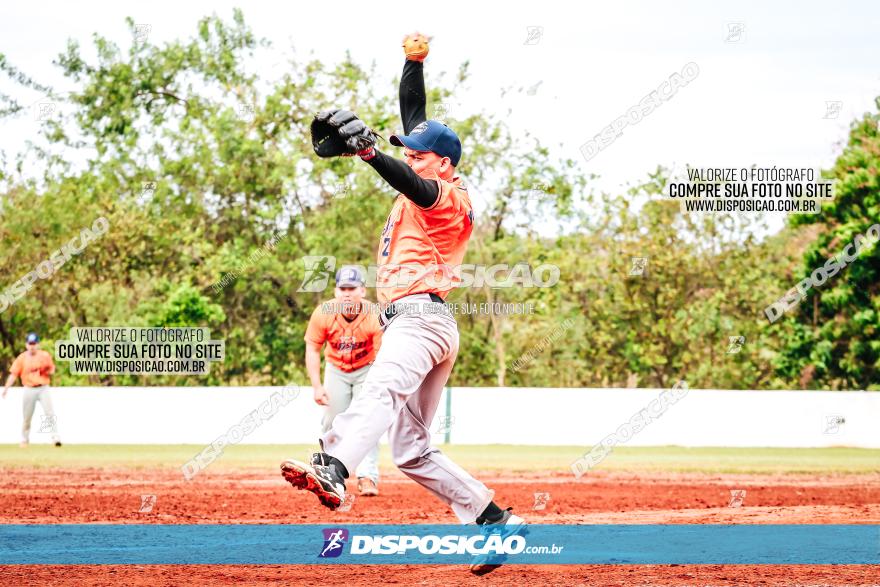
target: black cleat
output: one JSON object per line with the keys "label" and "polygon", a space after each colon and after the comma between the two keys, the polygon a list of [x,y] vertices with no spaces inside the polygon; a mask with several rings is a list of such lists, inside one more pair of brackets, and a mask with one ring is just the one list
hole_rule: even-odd
{"label": "black cleat", "polygon": [[282,462],[281,469],[283,477],[295,488],[312,492],[317,496],[322,504],[332,510],[337,509],[345,500],[345,484],[332,465],[315,464],[313,456],[313,464],[306,463],[292,459]]}

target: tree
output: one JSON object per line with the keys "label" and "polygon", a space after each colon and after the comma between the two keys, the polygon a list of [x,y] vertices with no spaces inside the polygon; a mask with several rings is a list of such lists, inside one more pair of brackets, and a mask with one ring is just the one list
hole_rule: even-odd
{"label": "tree", "polygon": [[[808,290],[806,299],[783,320],[791,322],[791,331],[785,338],[785,345],[775,363],[779,374],[789,380],[796,380],[803,388],[862,389],[880,390],[880,246],[876,242],[863,246],[857,258],[821,285]],[[877,112],[872,112],[853,122],[846,145],[832,168],[824,176],[835,181],[834,200],[823,205],[820,214],[792,216],[792,226],[814,225],[816,237],[806,250],[800,267],[789,287],[807,277],[880,221],[880,137]],[[880,111],[880,97],[875,103]]]}
{"label": "tree", "polygon": [[[331,294],[298,292],[305,270],[302,259],[308,255],[331,255],[341,263],[373,263],[377,238],[394,196],[369,167],[350,159],[320,160],[313,155],[307,129],[314,113],[329,107],[347,105],[386,137],[398,120],[395,89],[375,87],[375,74],[348,59],[331,69],[319,62],[290,60],[275,80],[261,78],[249,70],[251,57],[269,44],[253,36],[239,10],[229,22],[214,16],[202,19],[193,38],[158,45],[138,40],[123,49],[100,35],[93,36],[97,57],[87,60],[73,40],[56,62],[75,89],[63,95],[35,83],[2,59],[2,70],[21,86],[57,103],[56,114],[42,122],[42,141],[17,154],[16,168],[4,171],[2,200],[3,284],[20,277],[7,269],[32,268],[97,216],[109,219],[109,231],[0,316],[0,357],[9,359],[17,352],[21,330],[39,329],[49,347],[73,326],[186,324],[212,327],[213,335],[226,340],[226,359],[205,378],[150,379],[150,383],[264,384],[304,381],[304,329],[314,306]],[[529,162],[530,170],[507,173],[503,190],[531,183],[531,175],[559,176],[545,149],[515,144],[499,120],[480,114],[455,121],[468,154],[461,171],[478,182],[511,168],[494,168],[500,160]],[[467,81],[466,65],[451,84],[432,83],[431,102],[443,101]],[[131,383],[138,379],[127,376],[82,378],[61,373],[61,383]],[[11,95],[0,95],[0,114],[21,115],[22,109]],[[25,162],[35,157],[43,167],[37,177],[27,175]],[[269,254],[256,256],[277,233],[283,235]],[[479,233],[498,234],[501,217],[489,231],[481,226]],[[133,39],[136,25],[127,20]]]}
{"label": "tree", "polygon": [[[337,264],[374,264],[379,233],[396,195],[368,166],[350,158],[318,159],[312,150],[307,129],[315,112],[330,107],[350,107],[384,137],[398,127],[397,87],[377,87],[375,72],[347,58],[335,66],[291,58],[272,80],[252,72],[253,57],[270,45],[252,34],[239,10],[230,19],[204,17],[192,37],[159,46],[140,40],[123,49],[97,34],[94,39],[97,56],[87,60],[73,41],[56,62],[74,89],[63,95],[34,81],[0,57],[0,70],[21,90],[57,103],[54,114],[41,122],[41,133],[0,170],[0,288],[5,289],[99,217],[107,218],[109,230],[0,314],[0,362],[7,364],[19,350],[24,332],[38,330],[49,348],[74,326],[209,326],[214,340],[225,339],[225,360],[203,377],[73,376],[61,368],[59,384],[252,385],[306,383],[303,338],[310,312],[332,293],[300,291],[307,256],[335,257]],[[505,286],[484,282],[451,292],[447,301],[478,311],[459,312],[460,348],[452,386],[669,386],[682,377],[693,387],[748,389],[797,385],[806,363],[822,364],[815,377],[842,387],[876,377],[876,250],[846,270],[851,289],[822,289],[821,308],[835,319],[810,325],[806,314],[768,326],[761,310],[795,281],[787,272],[819,227],[796,224],[760,242],[761,221],[746,216],[682,214],[676,204],[661,196],[667,173],[662,168],[628,190],[596,194],[577,161],[556,157],[534,136],[511,133],[502,114],[452,112],[447,120],[462,138],[464,155],[458,170],[485,212],[477,217],[465,264],[509,266],[499,274]],[[833,173],[841,179],[835,204],[813,220],[833,222],[839,239],[848,238],[877,216],[877,117],[860,122]],[[428,71],[428,111],[456,96],[467,95],[468,63],[451,76]],[[525,284],[543,266],[558,269],[558,281],[548,288]],[[527,314],[479,313],[480,303],[519,303]],[[0,117],[24,113],[13,93],[0,93]],[[643,274],[632,274],[634,257],[648,259]],[[822,233],[829,250],[839,245],[831,233]],[[827,252],[819,244],[808,266]],[[745,341],[731,352],[731,336]]]}

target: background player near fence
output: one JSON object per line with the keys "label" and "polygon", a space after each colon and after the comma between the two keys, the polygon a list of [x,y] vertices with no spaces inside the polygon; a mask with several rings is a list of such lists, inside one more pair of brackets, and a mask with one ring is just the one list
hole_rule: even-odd
{"label": "background player near fence", "polygon": [[[344,501],[345,479],[387,429],[394,462],[402,472],[448,504],[461,522],[491,525],[511,531],[521,531],[525,521],[493,503],[494,493],[431,445],[430,425],[458,353],[459,337],[456,321],[442,300],[460,280],[449,270],[461,265],[473,227],[473,211],[466,188],[454,172],[461,156],[461,143],[455,133],[441,122],[425,120],[426,100],[422,61],[425,53],[407,56],[399,89],[401,113],[405,134],[390,137],[391,144],[404,147],[405,163],[375,149],[375,135],[353,113],[343,110],[320,112],[313,127],[313,144],[320,155],[325,140],[338,141],[338,137],[314,136],[334,127],[348,148],[373,167],[386,182],[399,192],[381,235],[377,258],[377,293],[381,307],[393,302],[379,318],[385,328],[382,346],[358,396],[334,421],[330,430],[321,437],[322,453],[317,453],[310,464],[291,459],[282,463],[282,475],[295,487],[316,493],[323,505],[335,510]],[[482,559],[470,566],[473,573],[482,574],[496,568],[498,562]]]}
{"label": "background player near fence", "polygon": [[[374,305],[365,299],[364,277],[358,267],[344,266],[336,274],[335,297],[315,309],[309,322],[305,337],[306,345],[306,366],[314,392],[314,399],[317,404],[326,407],[322,423],[322,434],[329,430],[336,415],[344,411],[359,394],[370,367],[380,346],[382,333]],[[377,442],[356,469],[359,494],[366,496],[377,496],[379,479],[378,458],[379,447]],[[324,346],[326,363],[324,380],[322,385],[320,370],[320,354]]]}
{"label": "background player near fence", "polygon": [[62,446],[57,430],[57,420],[52,403],[49,385],[51,376],[55,371],[55,366],[50,354],[39,348],[39,336],[35,333],[29,333],[26,338],[26,350],[14,360],[1,397],[6,398],[9,387],[15,383],[16,378],[21,378],[23,389],[23,418],[21,447],[28,447],[32,419],[37,401],[41,404],[45,418],[41,431],[51,431],[52,439],[56,446]]}

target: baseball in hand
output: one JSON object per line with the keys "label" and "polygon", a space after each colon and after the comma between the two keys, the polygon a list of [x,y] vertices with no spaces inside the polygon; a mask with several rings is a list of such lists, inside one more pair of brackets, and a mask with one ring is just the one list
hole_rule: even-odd
{"label": "baseball in hand", "polygon": [[420,33],[416,32],[406,36],[403,40],[403,47],[406,59],[414,61],[423,62],[428,55],[429,51],[429,44],[430,38]]}

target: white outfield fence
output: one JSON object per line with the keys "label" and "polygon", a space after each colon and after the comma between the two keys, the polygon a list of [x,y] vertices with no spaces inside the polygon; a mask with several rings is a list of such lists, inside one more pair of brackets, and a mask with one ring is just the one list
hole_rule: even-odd
{"label": "white outfield fence", "polygon": [[[432,426],[435,442],[440,443],[447,437],[456,444],[574,445],[588,449],[613,433],[629,439],[620,446],[820,447],[837,446],[880,448],[880,393],[860,392],[691,390],[661,411],[647,409],[663,390],[655,389],[519,388],[451,388],[451,412],[446,415],[447,399],[445,393]],[[58,429],[65,444],[208,444],[225,434],[230,443],[284,444],[317,442],[322,409],[313,403],[311,387],[64,387],[52,389]],[[22,388],[13,388],[0,405],[0,443],[18,443],[22,420]],[[38,406],[32,423],[31,443],[49,443],[51,426]],[[633,417],[641,412],[641,425],[633,427]]]}

